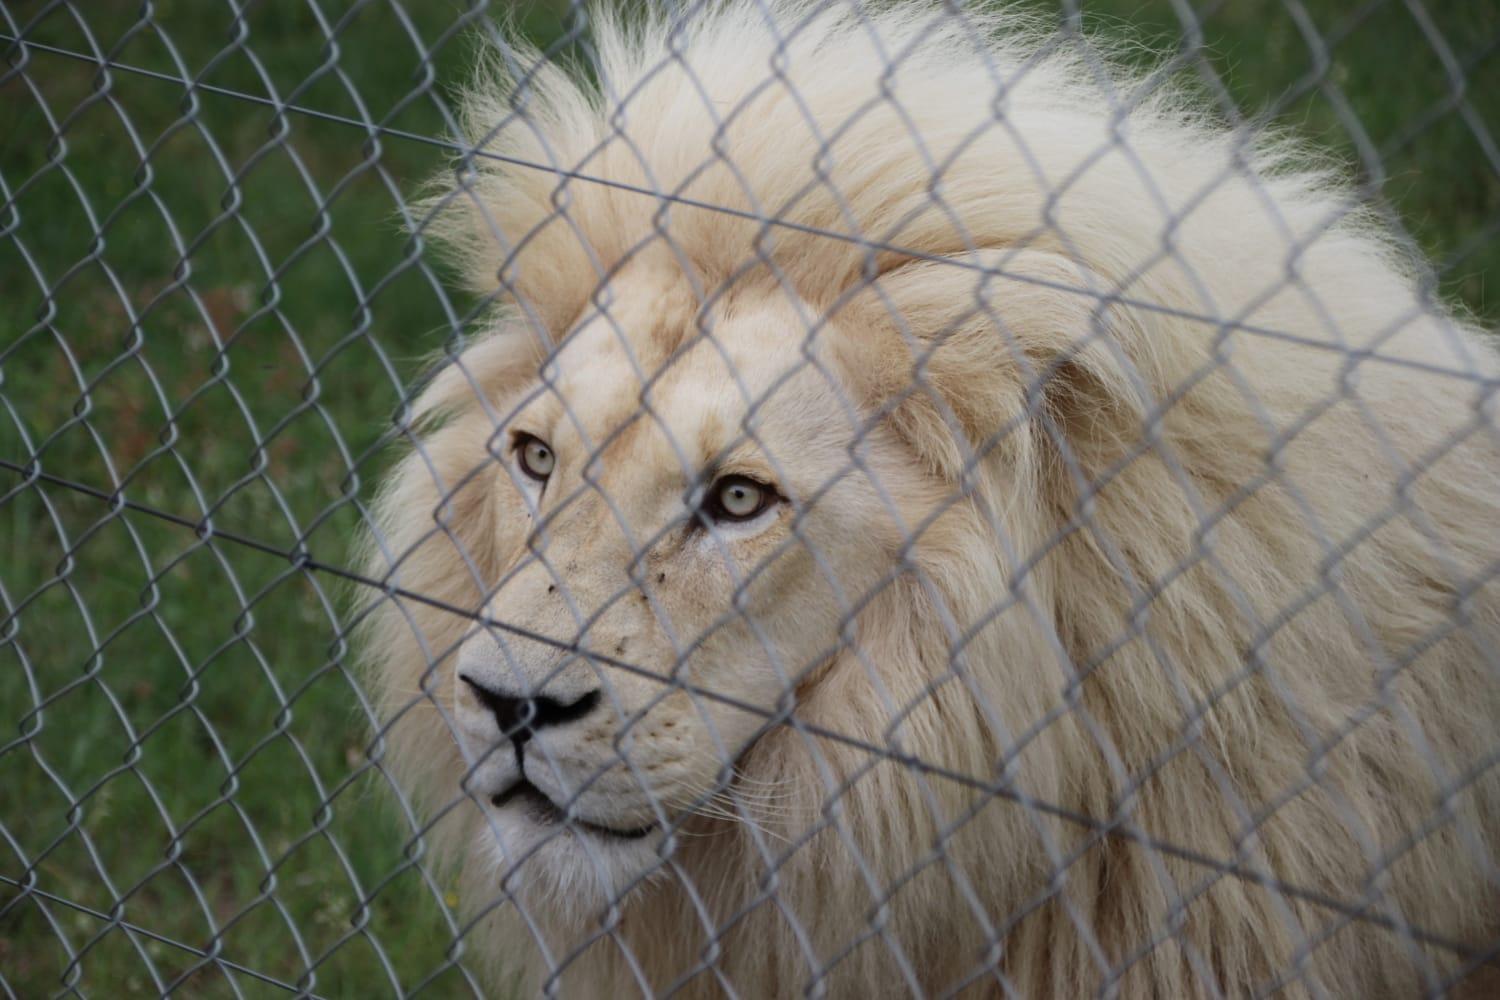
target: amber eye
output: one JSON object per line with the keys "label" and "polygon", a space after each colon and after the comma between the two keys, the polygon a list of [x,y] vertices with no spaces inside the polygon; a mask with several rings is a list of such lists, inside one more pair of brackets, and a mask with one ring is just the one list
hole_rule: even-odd
{"label": "amber eye", "polygon": [[555,455],[549,445],[534,436],[521,434],[516,437],[516,452],[519,464],[523,472],[531,478],[544,483],[555,468]]}
{"label": "amber eye", "polygon": [[718,521],[746,521],[765,511],[776,498],[776,492],[770,487],[744,476],[733,475],[721,478],[712,485],[706,497],[705,514]]}

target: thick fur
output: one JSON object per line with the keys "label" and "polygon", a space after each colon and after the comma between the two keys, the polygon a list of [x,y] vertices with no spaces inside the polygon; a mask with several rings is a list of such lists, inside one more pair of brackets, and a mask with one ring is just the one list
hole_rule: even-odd
{"label": "thick fur", "polygon": [[[460,662],[496,670],[504,635],[417,599],[385,596],[368,610],[367,660],[389,716],[380,753],[428,817],[434,853],[459,865],[474,926],[464,942],[497,979],[589,997],[678,988],[688,995],[879,997],[956,990],[1029,996],[1402,996],[1443,987],[1500,936],[1500,609],[1500,463],[1495,356],[1485,335],[1423,294],[1420,267],[1298,146],[1217,126],[1176,88],[1125,73],[1098,50],[1036,33],[1017,16],[918,3],[826,10],[782,0],[591,21],[592,72],[570,73],[519,47],[498,55],[463,100],[465,140],[483,151],[437,181],[419,235],[441,242],[497,308],[485,332],[433,379],[418,403],[415,442],[381,493],[367,567],[394,587],[616,658],[560,662],[545,642],[511,657],[529,685],[604,685],[608,710],[546,746],[559,797],[587,818],[666,827],[630,844],[544,830],[486,805],[488,768],[520,766],[453,677]],[[793,500],[762,529],[691,543],[679,506],[709,458],[757,462]],[[536,497],[515,472],[506,435],[522,422],[552,428],[559,470]]]}

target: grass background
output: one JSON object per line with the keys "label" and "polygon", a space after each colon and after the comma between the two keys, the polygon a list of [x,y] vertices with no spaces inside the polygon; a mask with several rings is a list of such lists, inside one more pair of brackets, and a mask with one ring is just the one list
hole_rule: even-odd
{"label": "grass background", "polygon": [[[16,996],[153,994],[177,982],[187,995],[280,995],[282,989],[152,936],[156,935],[324,995],[465,994],[471,986],[452,958],[454,889],[428,881],[406,853],[409,829],[381,798],[367,756],[368,720],[344,659],[348,596],[338,580],[287,558],[109,502],[118,482],[132,501],[265,544],[343,566],[356,505],[387,461],[377,444],[423,356],[442,346],[469,305],[411,253],[396,224],[401,194],[445,160],[441,148],[326,119],[274,115],[264,104],[92,64],[57,52],[2,43],[8,58],[0,96],[0,984]],[[1356,174],[1374,181],[1439,267],[1443,291],[1494,326],[1500,319],[1500,159],[1488,134],[1500,131],[1500,4],[1488,1],[1233,0],[1204,10],[1205,63],[1241,112],[1262,112],[1346,156]],[[0,31],[66,50],[427,136],[443,133],[442,87],[463,78],[467,3],[258,3],[237,22],[226,8],[182,0],[135,3],[80,4],[87,21],[54,4],[0,1]],[[1172,0],[1083,0],[1084,24],[1172,49],[1185,33]],[[567,7],[539,2],[518,10],[523,29],[543,42],[561,33]],[[96,495],[22,473],[26,467],[94,488]]]}

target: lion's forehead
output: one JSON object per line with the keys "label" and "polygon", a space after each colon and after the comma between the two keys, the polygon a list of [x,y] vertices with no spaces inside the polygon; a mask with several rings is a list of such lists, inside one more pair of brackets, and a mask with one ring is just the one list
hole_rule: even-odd
{"label": "lion's forehead", "polygon": [[[810,433],[841,422],[837,376],[816,361],[818,345],[809,343],[791,308],[773,298],[752,304],[719,305],[683,339],[663,338],[658,317],[644,309],[619,307],[584,320],[567,339],[546,372],[564,411],[559,427],[591,445],[598,457],[614,465],[622,461],[695,473],[733,447],[747,445],[766,450],[796,452]],[[671,350],[661,348],[670,339]]]}

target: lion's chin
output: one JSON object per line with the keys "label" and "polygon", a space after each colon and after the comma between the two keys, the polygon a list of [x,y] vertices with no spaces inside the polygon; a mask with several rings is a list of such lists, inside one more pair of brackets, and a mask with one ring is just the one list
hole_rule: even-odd
{"label": "lion's chin", "polygon": [[650,879],[663,865],[657,850],[663,837],[660,829],[615,834],[593,824],[569,823],[525,800],[512,800],[498,806],[491,804],[484,809],[484,821],[477,834],[480,857],[485,859],[506,891],[545,906],[562,916],[584,917],[621,898],[637,884]]}

